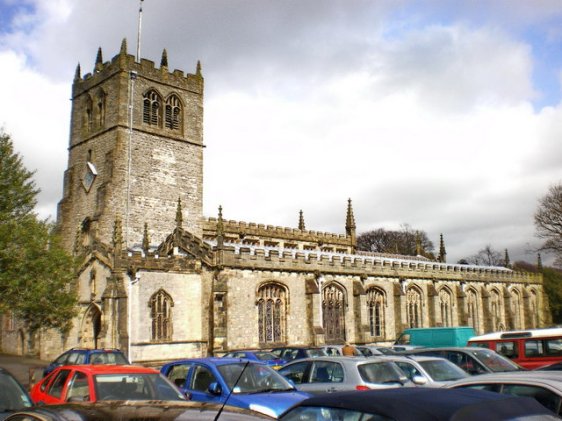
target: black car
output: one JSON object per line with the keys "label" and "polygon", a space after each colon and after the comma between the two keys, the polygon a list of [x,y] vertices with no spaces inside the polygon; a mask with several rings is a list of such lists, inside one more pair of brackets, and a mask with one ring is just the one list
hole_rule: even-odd
{"label": "black car", "polygon": [[62,405],[49,405],[18,412],[10,416],[6,421],[112,421],[166,420],[173,420],[180,421],[184,420],[203,421],[225,420],[232,421],[257,421],[274,419],[253,411],[227,406],[197,402],[143,401],[110,401],[93,403],[69,403]]}
{"label": "black car", "polygon": [[421,348],[400,353],[402,355],[414,355],[431,356],[444,358],[452,362],[471,375],[500,372],[520,371],[524,369],[509,359],[500,355],[493,351],[485,348],[469,347],[447,347],[445,348]]}
{"label": "black car", "polygon": [[298,359],[315,357],[324,356],[328,355],[324,349],[319,347],[281,347],[277,348],[274,348],[271,352],[279,358],[284,360],[288,362]]}
{"label": "black car", "polygon": [[67,365],[98,364],[109,364],[126,365],[130,364],[123,352],[117,349],[107,348],[102,349],[80,348],[72,348],[59,356],[44,369],[43,376],[46,376],[58,366]]}
{"label": "black car", "polygon": [[27,408],[32,406],[32,402],[27,392],[24,388],[15,378],[11,373],[0,367],[0,420],[4,420],[10,413]]}
{"label": "black car", "polygon": [[399,388],[379,390],[340,392],[319,395],[302,401],[281,415],[280,421],[327,420],[409,421],[463,421],[486,420],[502,421],[507,420],[556,420],[560,418],[532,398],[506,395],[480,390],[425,388]]}

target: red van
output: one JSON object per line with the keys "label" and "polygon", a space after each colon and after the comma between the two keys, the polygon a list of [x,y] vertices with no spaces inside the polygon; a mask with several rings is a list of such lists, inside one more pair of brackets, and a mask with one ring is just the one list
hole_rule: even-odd
{"label": "red van", "polygon": [[483,347],[491,349],[502,355],[511,359],[518,364],[527,369],[534,369],[557,362],[562,362],[562,328],[549,328],[545,329],[534,329],[518,331],[514,331],[496,332],[470,338],[467,346]]}

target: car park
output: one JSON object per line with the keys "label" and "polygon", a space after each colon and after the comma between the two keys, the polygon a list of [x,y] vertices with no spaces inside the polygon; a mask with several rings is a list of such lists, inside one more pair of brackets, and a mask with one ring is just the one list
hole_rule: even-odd
{"label": "car park", "polygon": [[126,365],[130,363],[124,353],[118,349],[110,348],[105,348],[101,349],[97,348],[73,348],[66,351],[59,356],[45,368],[43,375],[46,376],[57,367],[64,365],[100,364],[107,364]]}
{"label": "car park", "polygon": [[316,357],[323,356],[327,356],[326,351],[321,347],[280,347],[278,348],[274,348],[271,352],[276,355],[280,358],[285,360],[288,362],[298,359]]}
{"label": "car park", "polygon": [[186,400],[185,396],[167,379],[154,369],[145,367],[129,365],[125,366],[115,365],[80,365],[76,366],[62,366],[57,368],[32,387],[31,398],[35,404],[61,404],[67,402],[90,402],[116,400],[168,400],[173,401]]}
{"label": "car park", "polygon": [[220,403],[226,402],[230,405],[246,409],[254,410],[270,416],[277,416],[291,406],[310,395],[299,391],[284,377],[267,365],[257,362],[243,359],[225,358],[200,358],[175,361],[164,365],[161,369],[161,373],[170,379],[183,392],[193,401]]}
{"label": "car park", "polygon": [[498,372],[520,371],[524,369],[507,358],[506,358],[489,349],[472,347],[452,347],[448,348],[421,348],[409,351],[403,353],[403,355],[423,355],[444,358],[452,362],[471,375]]}
{"label": "car park", "polygon": [[294,383],[299,390],[311,393],[320,393],[353,390],[362,390],[409,386],[414,386],[394,362],[383,359],[360,357],[320,357],[303,359],[291,362],[282,367],[278,372]]}
{"label": "car park", "polygon": [[240,351],[233,351],[228,353],[223,356],[225,358],[241,358],[261,362],[270,366],[274,369],[278,369],[287,362],[274,354],[270,352],[266,351],[250,351],[242,350]]}
{"label": "car park", "polygon": [[463,388],[484,390],[511,395],[534,398],[540,403],[547,408],[562,417],[562,377],[559,373],[544,371],[525,371],[523,372],[495,373],[478,376],[474,376],[451,383],[445,387],[450,388]]}
{"label": "car park", "polygon": [[509,421],[539,421],[560,420],[554,414],[533,399],[509,396],[480,390],[462,390],[435,388],[397,388],[399,389],[374,390],[359,392],[342,392],[315,396],[301,402],[280,416],[280,421],[313,421],[334,420],[379,421],[471,421],[477,420]]}
{"label": "car park", "polygon": [[24,409],[32,406],[32,401],[25,389],[10,372],[0,367],[0,420],[2,420],[12,412]]}
{"label": "car park", "polygon": [[397,364],[409,380],[416,384],[431,387],[441,387],[453,381],[469,377],[467,373],[459,367],[446,359],[442,358],[427,356],[418,356],[414,355],[408,356],[404,356],[395,355],[381,357]]}
{"label": "car park", "polygon": [[124,421],[162,420],[189,421],[213,421],[217,420],[240,421],[255,421],[272,420],[272,418],[257,412],[234,407],[198,402],[138,401],[107,402],[103,401],[94,403],[69,403],[62,405],[54,405],[35,407],[12,414],[6,421]]}

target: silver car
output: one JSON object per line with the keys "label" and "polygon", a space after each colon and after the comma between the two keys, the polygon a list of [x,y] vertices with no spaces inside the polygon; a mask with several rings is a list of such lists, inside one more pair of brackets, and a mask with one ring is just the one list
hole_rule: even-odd
{"label": "silver car", "polygon": [[494,373],[474,376],[448,384],[445,388],[467,388],[485,390],[511,395],[520,396],[533,397],[544,406],[560,416],[562,416],[562,376],[560,373],[544,371],[522,371],[518,372]]}
{"label": "silver car", "polygon": [[451,382],[469,377],[467,373],[456,365],[446,359],[428,356],[385,356],[384,359],[395,362],[409,379],[417,385],[432,387],[442,387]]}
{"label": "silver car", "polygon": [[405,386],[414,386],[395,363],[386,359],[358,357],[320,357],[303,359],[286,364],[278,372],[293,382],[298,390],[311,393],[318,393],[400,387]]}

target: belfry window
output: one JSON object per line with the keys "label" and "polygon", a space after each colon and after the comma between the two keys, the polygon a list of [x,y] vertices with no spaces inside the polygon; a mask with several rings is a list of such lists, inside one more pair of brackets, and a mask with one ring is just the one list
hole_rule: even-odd
{"label": "belfry window", "polygon": [[286,309],[287,293],[285,288],[279,284],[269,283],[260,287],[257,293],[258,325],[260,343],[277,343],[285,341],[286,323]]}
{"label": "belfry window", "polygon": [[170,341],[172,338],[172,313],[173,301],[170,295],[161,289],[151,297],[149,305],[151,310],[152,328],[152,333],[151,337],[153,342],[159,342]]}
{"label": "belfry window", "polygon": [[369,320],[370,332],[371,336],[378,337],[384,337],[385,333],[385,315],[384,311],[385,301],[385,292],[377,288],[370,288],[367,292],[367,301]]}
{"label": "belfry window", "polygon": [[161,99],[157,92],[152,89],[143,95],[143,122],[147,124],[156,126],[161,127],[162,111],[161,109],[162,103]]}
{"label": "belfry window", "polygon": [[172,130],[181,130],[182,116],[182,110],[181,103],[178,97],[173,95],[167,99],[165,107],[165,127]]}

